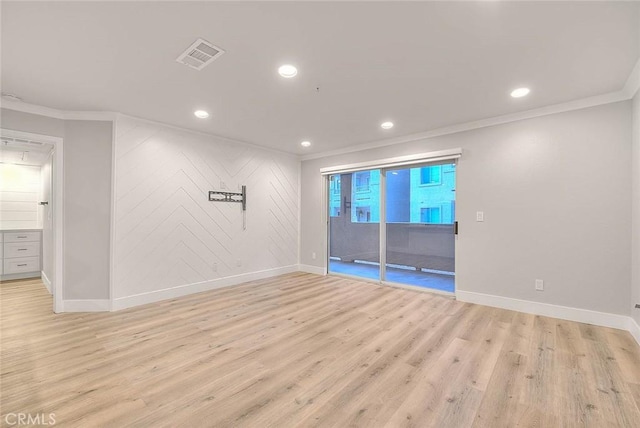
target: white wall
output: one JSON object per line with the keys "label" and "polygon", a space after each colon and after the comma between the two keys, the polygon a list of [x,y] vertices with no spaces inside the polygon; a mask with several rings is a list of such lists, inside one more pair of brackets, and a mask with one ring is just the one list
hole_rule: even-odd
{"label": "white wall", "polygon": [[[298,162],[295,157],[130,118],[124,117],[117,121],[116,130],[115,246],[114,297],[121,300],[134,295],[170,296],[173,291],[199,290],[197,285],[240,275],[297,265],[298,219]],[[230,192],[238,192],[240,185],[247,185],[247,228],[243,231],[241,205],[237,203],[208,202],[208,190],[221,190],[222,181]]]}
{"label": "white wall", "polygon": [[[324,258],[312,259],[312,252],[322,255],[326,250],[325,227],[322,220],[321,178],[318,170],[322,167],[460,147],[464,150],[458,169],[457,206],[460,233],[457,243],[457,288],[461,290],[618,314],[628,315],[630,294],[631,190],[631,102],[623,102],[538,118],[415,142],[302,162],[301,193],[301,265],[323,266]],[[533,286],[536,278],[545,280],[545,292],[536,292]],[[475,211],[484,211],[485,222],[475,222]]]}
{"label": "white wall", "polygon": [[40,170],[40,166],[34,166],[0,163],[0,229],[37,229],[41,227],[41,219],[38,213],[38,203],[41,189]]}
{"label": "white wall", "polygon": [[1,109],[0,120],[0,128],[64,138],[64,219],[65,227],[63,240],[65,261],[63,299],[68,300],[103,300],[109,298],[110,226],[112,121],[73,121],[57,119],[5,109]]}
{"label": "white wall", "polygon": [[53,161],[53,151],[41,167],[40,176],[41,174],[41,201],[47,201],[48,205],[39,207],[42,220],[42,271],[49,281],[53,281],[55,272],[54,257],[54,240],[53,207],[56,201],[53,200],[52,183]]}
{"label": "white wall", "polygon": [[632,164],[633,175],[632,180],[632,201],[633,205],[632,212],[633,226],[632,259],[632,290],[631,313],[636,322],[640,325],[640,309],[635,308],[635,304],[640,304],[640,91],[636,93],[633,102],[633,124],[632,139],[633,143]]}

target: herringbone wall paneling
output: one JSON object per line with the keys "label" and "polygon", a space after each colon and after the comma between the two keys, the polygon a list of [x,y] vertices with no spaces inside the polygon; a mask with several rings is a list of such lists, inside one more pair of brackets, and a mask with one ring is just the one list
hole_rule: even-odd
{"label": "herringbone wall paneling", "polygon": [[[298,221],[298,161],[290,156],[124,117],[116,123],[116,213],[114,277],[114,297],[119,298],[203,282],[236,275],[295,265],[297,261]],[[241,203],[208,202],[208,190],[222,190],[237,192],[243,184],[247,186],[247,228],[243,231]]]}

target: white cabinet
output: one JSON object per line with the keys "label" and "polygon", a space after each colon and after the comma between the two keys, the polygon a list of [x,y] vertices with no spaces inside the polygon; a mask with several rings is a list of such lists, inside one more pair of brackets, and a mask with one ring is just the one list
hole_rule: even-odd
{"label": "white cabinet", "polygon": [[0,231],[0,256],[2,260],[0,264],[0,276],[2,280],[35,277],[41,276],[41,231],[37,230],[11,230],[11,231]]}

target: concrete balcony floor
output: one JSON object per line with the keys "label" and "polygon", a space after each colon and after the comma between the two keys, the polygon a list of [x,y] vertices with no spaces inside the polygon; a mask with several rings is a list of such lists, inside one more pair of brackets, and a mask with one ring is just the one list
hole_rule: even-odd
{"label": "concrete balcony floor", "polygon": [[[386,281],[391,282],[450,292],[454,292],[455,288],[455,276],[453,275],[432,273],[415,270],[403,269],[391,267],[387,267],[386,272]],[[356,262],[345,262],[334,260],[330,260],[329,272],[356,276],[364,278],[379,280],[379,265]]]}

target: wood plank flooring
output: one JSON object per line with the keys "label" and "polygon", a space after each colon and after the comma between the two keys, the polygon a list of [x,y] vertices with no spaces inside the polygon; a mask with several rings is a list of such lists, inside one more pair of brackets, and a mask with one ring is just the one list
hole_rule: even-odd
{"label": "wood plank flooring", "polygon": [[640,348],[627,332],[458,302],[441,296],[380,286],[355,280],[296,273],[112,313],[53,314],[51,297],[39,280],[1,283],[1,410],[3,427],[8,413],[55,414],[56,426],[217,427],[346,427],[640,427]]}

